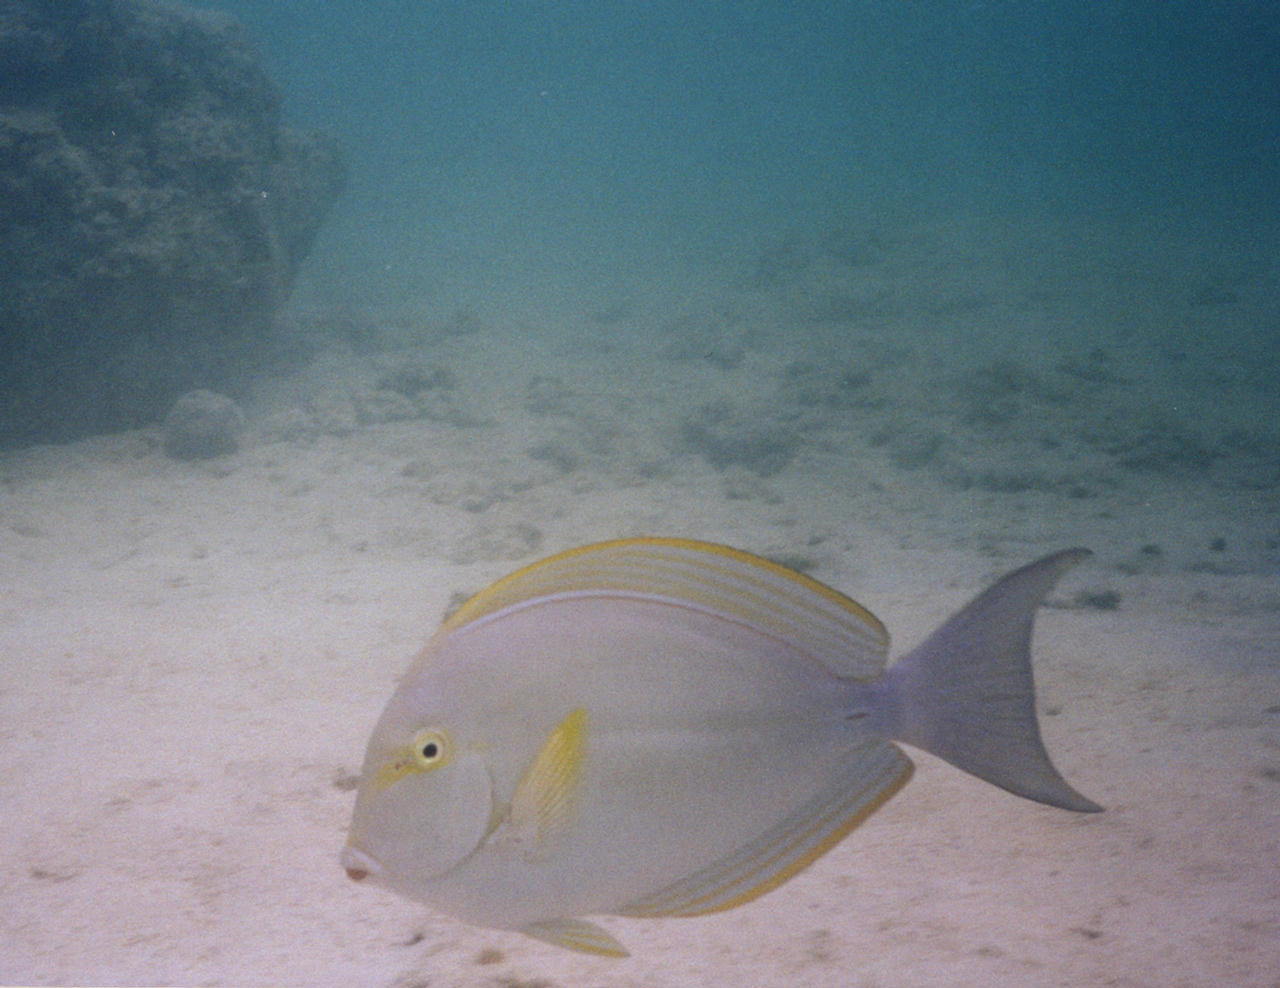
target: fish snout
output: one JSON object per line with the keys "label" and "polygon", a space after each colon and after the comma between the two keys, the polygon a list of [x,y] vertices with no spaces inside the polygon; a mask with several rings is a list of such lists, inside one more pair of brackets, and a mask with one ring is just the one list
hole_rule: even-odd
{"label": "fish snout", "polygon": [[376,878],[381,870],[377,861],[369,855],[348,844],[342,851],[340,860],[341,864],[347,875],[353,881],[359,882],[371,877]]}

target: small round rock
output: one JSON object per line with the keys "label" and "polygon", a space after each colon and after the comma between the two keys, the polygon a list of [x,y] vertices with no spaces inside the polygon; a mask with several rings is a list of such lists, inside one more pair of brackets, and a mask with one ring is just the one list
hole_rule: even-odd
{"label": "small round rock", "polygon": [[166,455],[181,460],[201,460],[235,452],[239,447],[245,424],[244,416],[236,403],[227,396],[202,388],[179,395],[165,420],[163,445]]}

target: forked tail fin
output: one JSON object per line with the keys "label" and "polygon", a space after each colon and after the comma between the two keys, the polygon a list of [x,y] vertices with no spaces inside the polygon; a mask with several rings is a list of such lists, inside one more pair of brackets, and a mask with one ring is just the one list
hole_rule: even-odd
{"label": "forked tail fin", "polygon": [[1005,576],[940,626],[925,642],[891,666],[883,684],[894,712],[890,726],[894,738],[939,756],[959,768],[1025,798],[1079,812],[1096,812],[1103,808],[1076,792],[1055,769],[1043,744],[1036,719],[1030,647],[1035,612],[1064,571],[1091,555],[1087,549],[1072,549],[1050,555]]}

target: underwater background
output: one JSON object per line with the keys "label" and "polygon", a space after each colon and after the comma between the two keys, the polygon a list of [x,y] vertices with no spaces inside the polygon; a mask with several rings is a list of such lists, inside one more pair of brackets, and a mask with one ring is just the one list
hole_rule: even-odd
{"label": "underwater background", "polygon": [[[26,108],[0,122],[92,194],[82,226],[50,222],[49,257],[152,211],[122,252],[142,267],[194,241],[230,300],[221,308],[180,279],[161,301],[207,337],[152,331],[149,281],[89,329],[128,342],[112,381],[179,358],[192,419],[146,393],[107,429],[98,413],[100,365],[73,341],[48,348],[63,364],[4,358],[0,384],[31,382],[29,404],[0,405],[0,426],[39,412],[47,388],[86,413],[70,433],[0,433],[0,982],[697,987],[955,985],[1275,988],[1280,946],[1280,251],[1280,23],[1270,2],[495,3],[326,0],[204,2],[171,9],[116,0],[24,0],[0,11],[0,43],[24,12],[134,11],[92,20],[102,37],[130,23],[173,45],[144,60],[167,71],[226,58],[193,94],[83,87],[70,121],[107,148],[100,176]],[[853,596],[885,622],[897,657],[1003,572],[1072,545],[1094,550],[1038,611],[1033,648],[1040,725],[1056,765],[1106,812],[1079,816],[1034,807],[919,754],[913,783],[801,875],[745,907],[701,919],[606,919],[633,952],[626,962],[586,957],[472,926],[347,880],[339,864],[369,731],[409,662],[449,610],[508,571],[593,540],[650,535],[703,538],[767,556]],[[130,180],[154,133],[106,141],[105,113],[154,105],[172,160],[188,154],[214,206],[266,260],[243,308],[234,249],[174,219],[174,182],[140,193]],[[241,170],[246,129],[295,159]],[[226,93],[256,93],[236,129],[209,125]],[[212,355],[225,334],[249,358],[214,377]],[[48,221],[56,202],[17,198],[0,204]],[[238,18],[261,57],[264,75],[221,18]],[[286,124],[340,143],[280,130],[267,76],[280,90]],[[10,50],[41,51],[39,30]],[[11,259],[39,253],[0,239]]]}
{"label": "underwater background", "polygon": [[[1280,477],[1280,302],[1280,26],[1264,3],[739,3],[392,3],[381,5],[220,3],[251,28],[294,122],[335,132],[349,153],[350,182],[301,277],[292,305],[356,344],[375,348],[424,331],[500,325],[526,341],[562,341],[569,349],[625,347],[732,362],[753,350],[803,361],[900,364],[888,396],[821,399],[818,403],[930,402],[931,374],[908,358],[933,359],[959,393],[959,432],[906,439],[901,462],[927,462],[969,485],[982,467],[946,462],[967,429],[977,446],[1005,441],[1058,412],[1092,453],[1154,476],[1215,474],[1227,484],[1272,491]],[[1063,486],[1076,464],[1039,476],[994,479],[995,486]],[[637,358],[635,375],[661,374]]]}
{"label": "underwater background", "polygon": [[318,261],[351,271],[340,289],[382,301],[440,293],[451,275],[482,283],[523,277],[554,292],[595,280],[720,263],[756,246],[854,223],[937,216],[1018,215],[1026,225],[1080,218],[1158,225],[1169,248],[1220,245],[1219,264],[1235,259],[1264,265],[1275,231],[1280,160],[1280,27],[1266,3],[864,2],[839,3],[361,3],[303,1],[286,5],[248,2],[205,4],[239,16],[256,38],[295,123],[334,130],[350,153],[351,185]]}

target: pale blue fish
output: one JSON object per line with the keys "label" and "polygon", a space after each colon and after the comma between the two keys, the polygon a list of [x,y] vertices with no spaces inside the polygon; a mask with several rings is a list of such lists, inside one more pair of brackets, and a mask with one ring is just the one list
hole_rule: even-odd
{"label": "pale blue fish", "polygon": [[886,669],[889,636],[877,618],[853,600],[802,574],[741,551],[702,542],[647,538],[602,543],[564,552],[524,568],[482,591],[446,620],[405,675],[370,737],[342,865],[353,880],[371,880],[476,925],[517,930],[568,948],[617,956],[627,951],[586,915],[689,916],[731,908],[776,888],[837,843],[905,784],[913,766],[894,740],[934,753],[957,767],[1025,798],[1083,813],[1101,808],[1072,789],[1051,764],[1037,726],[1029,650],[1035,610],[1063,572],[1089,555],[1081,548],[1059,552],[1007,575]]}

